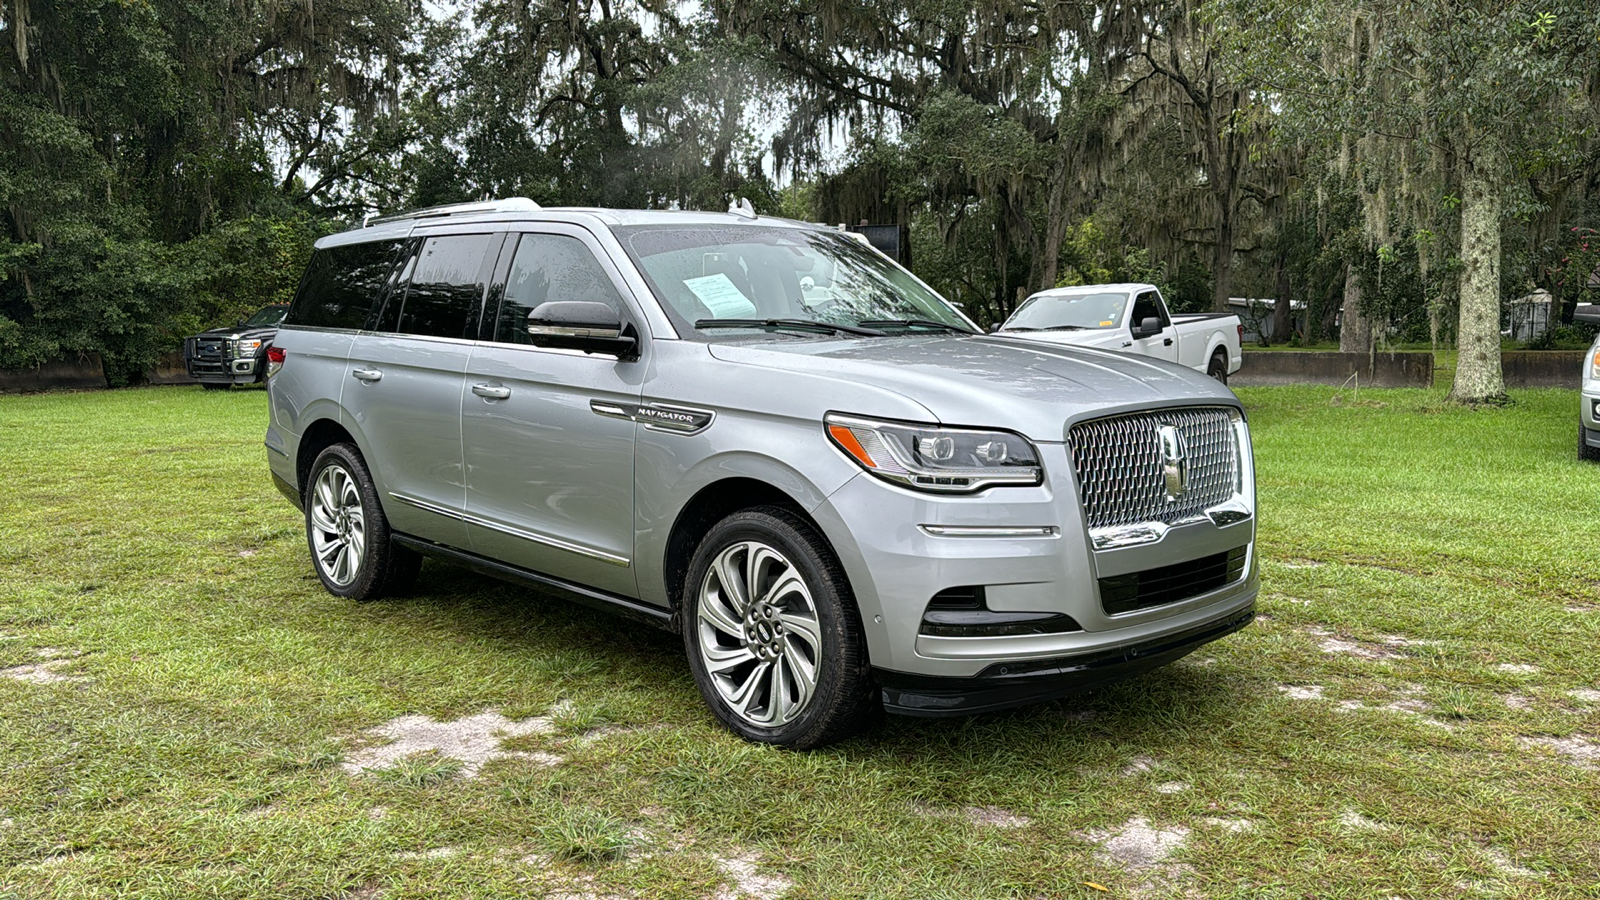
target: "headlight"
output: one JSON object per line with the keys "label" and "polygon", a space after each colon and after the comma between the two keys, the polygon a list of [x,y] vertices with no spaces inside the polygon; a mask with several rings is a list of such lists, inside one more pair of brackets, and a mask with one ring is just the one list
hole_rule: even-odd
{"label": "headlight", "polygon": [[237,356],[242,357],[254,355],[256,351],[260,348],[263,342],[260,340],[239,340],[236,345],[236,352]]}
{"label": "headlight", "polygon": [[1600,379],[1600,346],[1597,346],[1592,355],[1590,364],[1589,379]]}
{"label": "headlight", "polygon": [[1026,439],[1013,433],[903,424],[830,413],[825,419],[826,429],[834,444],[873,475],[895,483],[927,491],[962,493],[1000,485],[1037,486],[1043,477],[1036,448]]}

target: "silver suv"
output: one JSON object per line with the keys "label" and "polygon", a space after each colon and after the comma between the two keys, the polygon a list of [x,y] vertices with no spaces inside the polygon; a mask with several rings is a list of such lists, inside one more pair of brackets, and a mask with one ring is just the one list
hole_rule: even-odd
{"label": "silver suv", "polygon": [[703,699],[726,727],[751,740],[805,749],[843,738],[886,710],[920,716],[964,714],[1055,698],[1163,665],[1250,622],[1259,583],[1253,549],[1255,504],[1249,434],[1241,405],[1224,386],[1173,363],[987,335],[922,282],[848,233],[732,209],[727,214],[544,208],[516,199],[414,212],[321,240],[269,358],[268,458],[277,487],[304,512],[313,568],[331,593],[362,600],[404,589],[427,555],[543,587],[680,632]]}

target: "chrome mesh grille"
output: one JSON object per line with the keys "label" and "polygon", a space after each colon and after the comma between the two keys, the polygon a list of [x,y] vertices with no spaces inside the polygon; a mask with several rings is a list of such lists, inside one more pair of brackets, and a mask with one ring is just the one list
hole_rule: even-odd
{"label": "chrome mesh grille", "polygon": [[[1088,524],[1093,529],[1149,522],[1171,523],[1196,516],[1234,495],[1240,458],[1228,409],[1201,407],[1152,411],[1078,423],[1070,429],[1068,438]],[[1168,501],[1163,470],[1163,454],[1157,429],[1165,423],[1176,427],[1185,444],[1188,473],[1187,490],[1175,500]]]}

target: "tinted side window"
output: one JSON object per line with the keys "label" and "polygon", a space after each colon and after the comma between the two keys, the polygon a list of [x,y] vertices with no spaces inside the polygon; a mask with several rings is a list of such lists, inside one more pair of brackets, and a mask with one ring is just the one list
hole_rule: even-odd
{"label": "tinted side window", "polygon": [[561,235],[521,234],[499,309],[494,340],[506,343],[529,343],[527,320],[529,313],[540,304],[553,301],[589,301],[606,303],[623,316],[624,304],[611,279],[587,246],[577,238]]}
{"label": "tinted side window", "polygon": [[483,295],[486,282],[485,261],[494,234],[434,236],[425,240],[419,252],[394,330],[400,333],[459,338],[468,336],[469,321]]}
{"label": "tinted side window", "polygon": [[326,248],[314,253],[284,324],[334,328],[360,329],[364,326],[373,304],[379,299],[392,268],[399,241],[380,241]]}
{"label": "tinted side window", "polygon": [[1142,324],[1145,318],[1152,317],[1157,318],[1164,327],[1170,324],[1159,303],[1155,292],[1146,292],[1141,294],[1136,298],[1133,308],[1132,320],[1129,327],[1137,328]]}

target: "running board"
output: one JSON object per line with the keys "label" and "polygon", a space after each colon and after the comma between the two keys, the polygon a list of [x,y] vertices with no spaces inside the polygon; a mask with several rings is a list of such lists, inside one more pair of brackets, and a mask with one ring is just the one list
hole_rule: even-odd
{"label": "running board", "polygon": [[500,562],[475,554],[401,533],[391,533],[395,543],[423,554],[443,559],[506,581],[556,590],[568,595],[579,603],[649,624],[667,631],[677,632],[672,611],[636,600],[601,591],[547,575]]}

